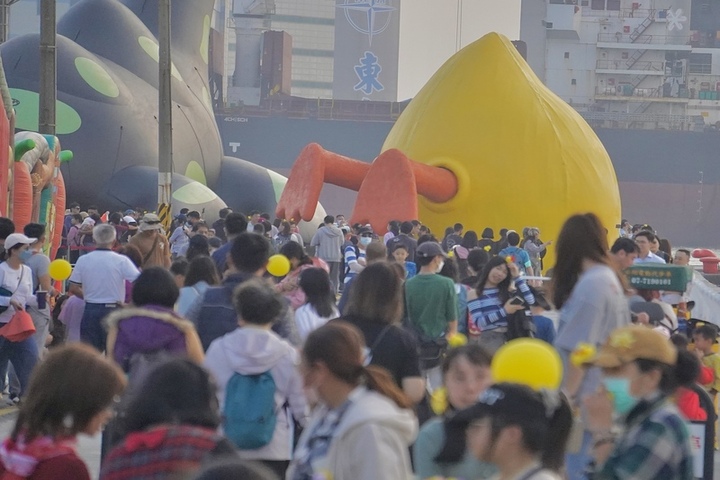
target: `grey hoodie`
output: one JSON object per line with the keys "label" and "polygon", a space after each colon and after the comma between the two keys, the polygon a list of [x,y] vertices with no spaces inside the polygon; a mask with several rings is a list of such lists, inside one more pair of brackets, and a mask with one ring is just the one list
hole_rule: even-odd
{"label": "grey hoodie", "polygon": [[[306,402],[302,387],[302,380],[297,369],[299,357],[295,349],[288,343],[273,332],[245,325],[213,341],[206,353],[204,365],[211,373],[218,384],[218,398],[222,413],[224,406],[226,385],[235,372],[246,375],[255,375],[270,371],[276,385],[275,402],[277,410],[277,423],[272,441],[260,449],[239,451],[240,456],[246,459],[269,460],[290,460],[292,414],[301,425],[305,425],[307,415]],[[287,402],[290,411],[281,407]]]}
{"label": "grey hoodie", "polygon": [[327,262],[341,262],[343,254],[341,250],[344,239],[343,232],[336,226],[330,224],[326,224],[318,229],[311,241],[311,246],[317,246],[316,256]]}

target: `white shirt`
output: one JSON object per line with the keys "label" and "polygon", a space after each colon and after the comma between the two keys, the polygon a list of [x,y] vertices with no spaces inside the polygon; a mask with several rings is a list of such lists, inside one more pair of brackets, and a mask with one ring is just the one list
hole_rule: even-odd
{"label": "white shirt", "polygon": [[331,319],[337,318],[339,315],[338,311],[334,308],[330,317],[326,318],[320,316],[312,305],[311,306],[308,302],[297,309],[295,313],[295,321],[299,336],[304,341],[311,332],[326,324]]}
{"label": "white shirt", "polygon": [[70,282],[82,285],[85,303],[107,304],[125,301],[125,281],[133,281],[139,276],[140,272],[130,260],[129,258],[109,250],[95,250],[79,258],[70,278]]}
{"label": "white shirt", "polygon": [[[27,265],[22,265],[20,269],[15,270],[7,264],[7,262],[0,263],[0,286],[13,293],[11,297],[0,297],[0,305],[9,306],[10,300],[14,300],[22,305],[26,305],[31,298],[33,290],[32,275],[31,269]],[[15,309],[12,306],[0,315],[0,323],[8,323],[15,313]]]}
{"label": "white shirt", "polygon": [[634,264],[650,263],[665,264],[666,264],[665,260],[651,252],[649,252],[647,256],[643,258],[639,257],[638,257],[634,260]]}

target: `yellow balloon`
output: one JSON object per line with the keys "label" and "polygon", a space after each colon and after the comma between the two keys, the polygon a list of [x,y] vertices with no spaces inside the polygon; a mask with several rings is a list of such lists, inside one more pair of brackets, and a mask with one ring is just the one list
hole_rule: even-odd
{"label": "yellow balloon", "polygon": [[[594,131],[576,111],[544,85],[508,39],[496,33],[490,33],[459,51],[438,70],[404,110],[387,137],[381,150],[398,149],[412,160],[450,170],[458,180],[458,193],[446,203],[435,203],[423,197],[419,197],[419,218],[437,232],[458,221],[477,229],[485,227],[519,229],[528,225],[539,225],[545,240],[556,240],[565,219],[574,213],[595,212],[612,235],[617,235],[614,226],[621,218],[619,189],[611,159]],[[494,208],[478,208],[478,191],[484,196]],[[548,249],[545,265],[553,266],[554,250]],[[519,187],[524,201],[513,201]]]}
{"label": "yellow balloon", "polygon": [[286,275],[290,272],[291,266],[289,259],[285,255],[277,254],[270,257],[268,261],[267,267],[267,271],[272,275],[276,277],[282,277]]}
{"label": "yellow balloon", "polygon": [[463,346],[468,343],[467,337],[463,334],[458,332],[448,338],[448,343],[451,348],[455,348]]}
{"label": "yellow balloon", "polygon": [[504,345],[496,352],[491,365],[491,372],[495,383],[505,382],[516,383],[526,385],[536,390],[543,388],[548,389],[557,389],[561,385],[563,370],[561,358],[555,349],[550,345],[542,340],[529,338],[521,338],[509,342]]}
{"label": "yellow balloon", "polygon": [[56,259],[50,263],[48,269],[48,273],[51,278],[55,280],[61,281],[65,280],[69,278],[72,272],[72,268],[71,264],[67,261],[63,259]]}

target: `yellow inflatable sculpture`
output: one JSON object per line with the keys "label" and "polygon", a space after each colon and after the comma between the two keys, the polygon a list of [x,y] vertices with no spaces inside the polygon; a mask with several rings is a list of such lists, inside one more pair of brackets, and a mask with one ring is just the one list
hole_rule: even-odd
{"label": "yellow inflatable sculpture", "polygon": [[[544,86],[508,39],[492,32],[461,50],[441,67],[406,108],[387,137],[380,156],[368,164],[330,153],[313,143],[304,149],[294,166],[276,211],[281,217],[311,219],[323,181],[360,191],[351,221],[370,222],[376,230],[383,231],[388,220],[418,218],[438,232],[458,221],[475,230],[486,227],[519,229],[528,225],[539,226],[545,239],[555,239],[565,219],[573,213],[592,211],[597,214],[610,232],[621,217],[620,197],[615,173],[609,156],[594,132],[576,111]],[[552,258],[546,258],[546,264],[552,265]]]}

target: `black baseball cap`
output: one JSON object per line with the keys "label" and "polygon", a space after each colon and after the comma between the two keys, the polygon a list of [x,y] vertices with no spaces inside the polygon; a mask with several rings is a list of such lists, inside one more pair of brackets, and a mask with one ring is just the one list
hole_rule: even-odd
{"label": "black baseball cap", "polygon": [[513,423],[523,424],[532,422],[545,421],[552,417],[557,405],[547,406],[541,394],[524,385],[509,383],[499,383],[488,388],[481,394],[476,404],[460,411],[450,419],[449,424],[463,430],[473,421],[481,418],[502,416],[502,418]]}

